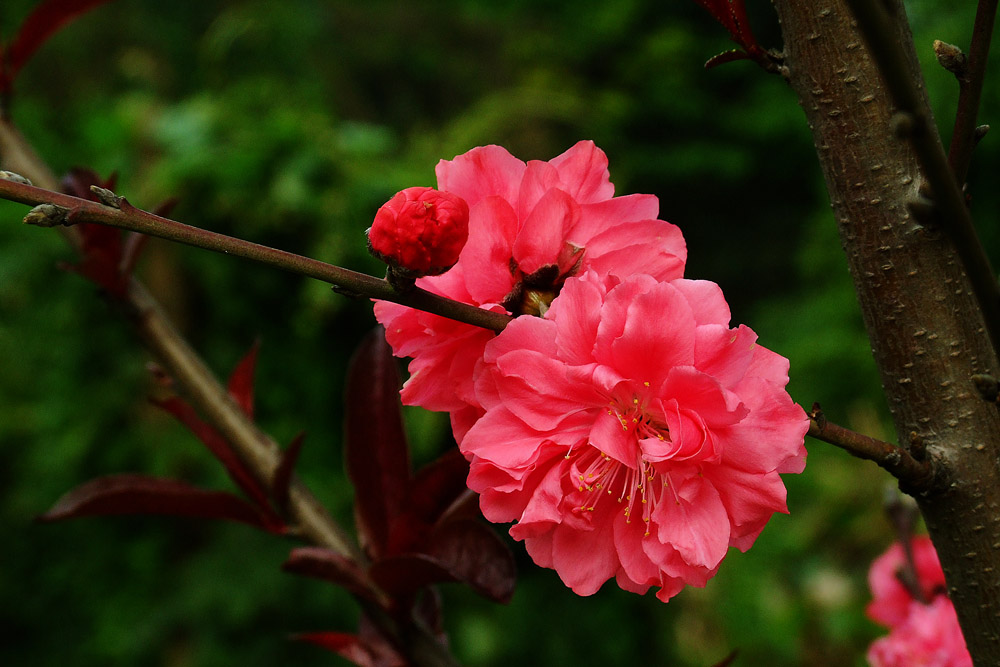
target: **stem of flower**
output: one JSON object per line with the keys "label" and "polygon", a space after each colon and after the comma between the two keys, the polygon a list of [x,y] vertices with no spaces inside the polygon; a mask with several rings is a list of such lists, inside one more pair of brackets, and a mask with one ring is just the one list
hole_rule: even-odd
{"label": "stem of flower", "polygon": [[306,257],[195,227],[161,217],[134,207],[124,199],[107,192],[99,193],[105,203],[98,203],[10,180],[0,179],[0,198],[34,206],[53,205],[69,210],[64,222],[33,215],[26,222],[43,225],[88,223],[99,224],[137,232],[229,255],[238,256],[332,284],[339,292],[350,295],[390,301],[498,332],[512,319],[508,315],[490,311],[440,296],[418,288],[398,292],[385,280]]}
{"label": "stem of flower", "polygon": [[974,135],[993,29],[998,6],[998,0],[980,0],[975,19],[965,75],[958,77],[959,91],[955,122],[949,149],[948,160],[958,183],[963,184],[966,180],[973,150],[976,143]]}
{"label": "stem of flower", "polygon": [[[157,302],[137,279],[132,279],[123,307],[143,344],[159,361],[199,411],[228,438],[238,454],[268,486],[281,458],[278,444],[249,420],[190,346],[176,330]],[[366,562],[357,546],[310,491],[298,480],[293,479],[289,487],[288,510],[296,533],[309,543],[331,549],[360,563]],[[369,601],[358,599],[373,622],[400,645],[413,664],[423,667],[455,667],[456,659],[425,628],[393,617]],[[111,211],[118,210],[55,192],[59,181],[14,127],[0,119],[0,154],[4,167],[25,175],[49,189],[30,188],[74,204],[78,202]],[[80,237],[73,227],[62,228],[68,241],[75,249],[80,249]],[[0,190],[6,191],[5,186],[15,182],[0,178]],[[22,199],[0,195],[16,202]]]}
{"label": "stem of flower", "polygon": [[900,447],[859,433],[827,421],[819,404],[814,404],[812,409],[808,414],[810,421],[808,435],[814,438],[839,447],[857,457],[873,461],[904,483],[908,491],[917,491],[927,487],[933,479],[934,471],[930,462],[926,460],[918,460],[909,452]]}

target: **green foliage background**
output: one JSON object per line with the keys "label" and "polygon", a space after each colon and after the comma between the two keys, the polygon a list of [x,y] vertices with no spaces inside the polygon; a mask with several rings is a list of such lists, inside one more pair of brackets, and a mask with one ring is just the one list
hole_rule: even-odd
{"label": "green foliage background", "polygon": [[[880,437],[893,438],[804,119],[785,83],[742,62],[705,72],[704,60],[731,47],[724,32],[694,2],[473,0],[389,1],[252,0],[163,3],[118,0],[78,20],[47,44],[18,80],[12,118],[58,172],[79,164],[121,174],[118,190],[143,207],[177,196],[176,219],[374,273],[381,268],[365,254],[363,234],[378,206],[402,187],[434,184],[433,165],[477,145],[499,143],[523,159],[549,159],[584,137],[606,150],[618,193],[655,192],[663,217],[681,226],[689,242],[688,276],[717,281],[730,299],[735,321],[752,325],[764,344],[792,359],[791,394],[804,406],[820,400],[831,419]],[[98,474],[132,471],[174,476],[219,489],[231,484],[198,442],[145,400],[153,390],[143,351],[89,283],[54,267],[71,257],[56,234],[18,225],[25,207],[0,202],[0,570],[0,663],[10,665],[339,665],[339,658],[285,639],[295,631],[354,628],[356,613],[350,597],[330,587],[278,572],[290,544],[241,526],[154,518],[92,519],[44,526],[31,521],[71,487]],[[893,539],[879,508],[890,479],[875,466],[811,441],[806,473],[788,478],[790,516],[776,516],[747,555],[733,551],[706,589],[684,591],[667,605],[608,586],[591,598],[578,598],[513,544],[521,575],[514,602],[499,608],[458,587],[444,587],[446,622],[456,654],[468,665],[633,663],[709,666],[738,648],[737,665],[862,665],[865,647],[880,631],[863,617],[866,567]],[[351,491],[341,464],[342,386],[347,354],[373,322],[368,303],[346,301],[323,285],[247,263],[153,241],[139,270],[213,368],[224,375],[259,334],[258,413],[262,426],[283,442],[308,431],[300,473],[346,526],[351,522]],[[966,46],[973,8],[917,0],[908,3],[939,121],[948,137],[956,86],[931,60],[934,37]],[[977,153],[970,187],[983,236],[995,248],[997,144],[990,136]],[[425,462],[450,445],[442,417],[407,408],[416,460]],[[754,27],[765,46],[778,45],[777,28],[769,4],[752,1]],[[9,0],[0,5],[0,33],[8,39],[34,2]],[[1000,112],[1000,87],[987,85],[982,116],[986,123]]]}

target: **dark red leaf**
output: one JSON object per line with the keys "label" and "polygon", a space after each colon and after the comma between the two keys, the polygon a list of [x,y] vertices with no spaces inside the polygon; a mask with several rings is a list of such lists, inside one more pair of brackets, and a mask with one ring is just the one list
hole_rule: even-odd
{"label": "dark red leaf", "polygon": [[400,380],[396,364],[381,327],[377,327],[362,341],[351,360],[346,381],[345,452],[346,469],[355,489],[355,514],[360,540],[370,555],[376,559],[385,553],[391,521],[399,515],[404,505],[410,481],[409,453],[402,418],[399,394]]}
{"label": "dark red leaf", "polygon": [[290,483],[295,466],[304,441],[305,433],[301,431],[292,441],[282,455],[273,477],[271,488],[272,497],[279,509],[283,510],[287,509]]}
{"label": "dark red leaf", "polygon": [[260,341],[256,340],[245,356],[239,361],[229,377],[228,386],[228,391],[230,395],[237,403],[248,417],[252,420],[254,415],[254,404],[253,381]]}
{"label": "dark red leaf", "polygon": [[193,407],[178,397],[174,396],[164,399],[151,399],[152,402],[173,415],[204,443],[216,458],[223,464],[232,480],[261,508],[269,508],[267,496],[262,487],[247,467],[234,452],[226,438],[213,427],[201,419]]}
{"label": "dark red leaf", "polygon": [[354,562],[331,550],[319,547],[300,547],[292,550],[289,557],[281,566],[284,571],[305,576],[326,580],[344,588],[353,594],[368,598],[372,597],[367,577],[360,567]]}
{"label": "dark red leaf", "polygon": [[759,46],[750,28],[744,0],[694,0],[700,5],[710,12],[717,22],[729,32],[732,40],[746,52],[743,58],[737,57],[730,57],[726,54],[721,54],[709,60],[705,68],[715,67],[724,63],[745,58],[754,59],[764,55],[764,50]]}
{"label": "dark red leaf", "polygon": [[412,482],[404,511],[392,521],[386,554],[397,554],[418,550],[429,533],[431,528],[458,499],[468,492],[466,481],[470,465],[456,447],[450,450],[433,462],[420,469]]}
{"label": "dark red leaf", "polygon": [[4,90],[8,90],[11,83],[21,68],[45,41],[67,23],[90,9],[105,4],[110,0],[45,0],[35,7],[25,20],[4,53],[6,81],[3,82]]}
{"label": "dark red leaf", "polygon": [[[67,269],[75,272],[94,283],[116,298],[124,298],[134,259],[129,259],[123,239],[123,235],[120,230],[102,225],[87,223],[81,223],[75,226],[81,237],[80,260],[77,264],[64,265]],[[63,192],[81,198],[96,201],[96,197],[90,189],[93,184],[109,189],[113,187],[116,179],[115,175],[104,181],[92,170],[84,168],[73,168],[62,178],[61,187]]]}
{"label": "dark red leaf", "polygon": [[377,637],[371,637],[361,638],[352,634],[336,632],[318,632],[294,635],[291,639],[314,644],[335,653],[361,667],[403,667],[407,664],[406,660],[395,651],[389,643]]}
{"label": "dark red leaf", "polygon": [[86,516],[152,514],[238,521],[276,532],[281,532],[280,528],[271,524],[259,510],[233,494],[202,489],[178,480],[129,473],[105,476],[91,480],[69,491],[46,513],[37,518],[43,521],[53,521]]}
{"label": "dark red leaf", "polygon": [[516,569],[512,553],[504,541],[498,537],[494,530],[480,520],[462,519],[443,524],[432,534],[427,554],[446,567],[454,578],[467,584],[477,592],[490,599],[505,604],[511,600],[516,582]]}
{"label": "dark red leaf", "polygon": [[368,573],[371,580],[392,597],[404,597],[413,595],[422,588],[436,583],[453,581],[457,579],[443,563],[426,554],[406,554],[390,557],[372,564]]}

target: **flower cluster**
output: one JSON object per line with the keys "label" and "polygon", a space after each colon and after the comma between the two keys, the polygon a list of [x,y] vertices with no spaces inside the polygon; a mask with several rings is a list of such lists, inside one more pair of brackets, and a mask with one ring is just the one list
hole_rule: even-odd
{"label": "flower cluster", "polygon": [[497,145],[478,148],[437,166],[438,189],[464,199],[470,210],[468,240],[453,268],[442,275],[417,279],[419,287],[450,298],[516,317],[500,335],[388,302],[376,302],[375,312],[396,355],[412,357],[403,402],[449,413],[460,449],[471,463],[468,485],[480,494],[481,509],[492,522],[517,522],[510,531],[540,566],[552,567],[577,594],[590,595],[612,576],[626,590],[643,592],[656,585],[665,601],[687,584],[704,586],[731,546],[747,550],[775,511],[787,511],[781,473],[802,471],[807,417],[786,393],[788,361],[756,343],[756,335],[747,327],[730,328],[730,311],[717,284],[683,279],[686,247],[678,227],[658,219],[659,202],[653,195],[614,196],[605,154],[591,142],[581,142],[553,160],[522,162]]}
{"label": "flower cluster", "polygon": [[868,578],[874,598],[866,610],[869,617],[890,629],[890,634],[875,641],[868,650],[867,658],[872,667],[971,667],[973,663],[965,643],[953,604],[947,596],[943,572],[931,540],[924,535],[910,540],[912,561],[907,558],[903,545],[897,542],[873,563]]}

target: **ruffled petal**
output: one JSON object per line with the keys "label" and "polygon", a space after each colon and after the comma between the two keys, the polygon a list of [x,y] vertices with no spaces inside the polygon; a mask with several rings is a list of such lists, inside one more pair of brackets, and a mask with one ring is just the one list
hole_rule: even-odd
{"label": "ruffled petal", "polygon": [[579,142],[562,154],[548,161],[557,171],[564,188],[576,200],[582,203],[588,203],[610,199],[615,192],[609,178],[607,155],[590,140]]}
{"label": "ruffled petal", "polygon": [[[627,307],[624,330],[611,346],[613,365],[622,374],[639,381],[648,382],[653,386],[661,386],[668,374],[675,366],[690,366],[694,361],[694,326],[691,309],[683,295],[673,287],[673,283],[658,283],[646,291],[636,296]],[[612,303],[612,299],[621,287],[609,293],[605,309]]]}
{"label": "ruffled petal", "polygon": [[515,281],[510,268],[518,224],[514,210],[508,202],[500,197],[490,196],[471,207],[469,237],[459,259],[465,271],[465,282],[468,292],[477,305],[487,303],[500,303],[513,288]]}
{"label": "ruffled petal", "polygon": [[441,160],[435,169],[438,183],[438,189],[449,192],[465,199],[471,209],[485,197],[497,196],[509,202],[515,202],[525,169],[525,163],[513,156],[502,147],[491,145],[473,149],[451,161]]}
{"label": "ruffled petal", "polygon": [[687,564],[707,568],[716,568],[725,555],[729,545],[730,523],[724,504],[712,483],[697,475],[693,475],[679,483],[679,487],[664,493],[652,515],[652,520],[656,522],[658,539],[661,543],[671,545]]}
{"label": "ruffled petal", "polygon": [[565,237],[566,231],[574,225],[579,216],[579,207],[569,195],[561,190],[551,189],[543,195],[524,221],[513,245],[513,256],[520,270],[528,276],[544,266],[557,264],[561,252],[566,242]]}
{"label": "ruffled petal", "polygon": [[614,229],[623,224],[636,221],[657,219],[659,207],[658,200],[654,195],[633,194],[593,203],[581,203],[581,214],[578,223],[568,234],[568,240],[579,246],[586,246],[590,240],[603,232]]}
{"label": "ruffled petal", "polygon": [[620,566],[613,540],[609,538],[613,530],[611,523],[613,516],[607,503],[600,503],[591,514],[593,518],[593,528],[589,531],[583,531],[560,525],[553,530],[552,558],[553,566],[564,583],[579,595],[586,596],[596,593],[607,580],[615,575]]}
{"label": "ruffled petal", "polygon": [[614,275],[624,279],[636,274],[647,274],[659,281],[667,281],[681,278],[684,271],[686,256],[685,242],[678,227],[659,220],[644,220],[620,224],[597,235],[586,243],[584,266],[600,274]]}

